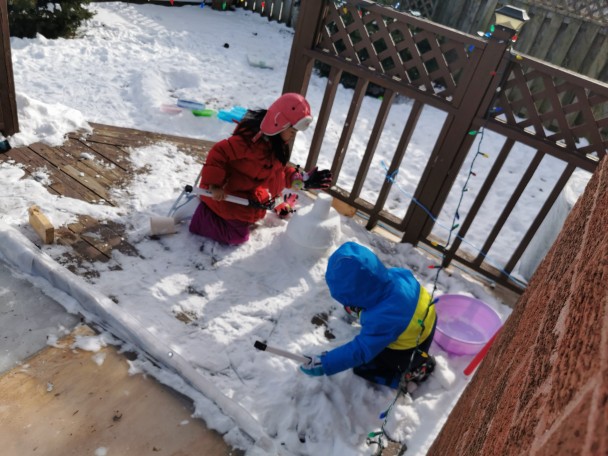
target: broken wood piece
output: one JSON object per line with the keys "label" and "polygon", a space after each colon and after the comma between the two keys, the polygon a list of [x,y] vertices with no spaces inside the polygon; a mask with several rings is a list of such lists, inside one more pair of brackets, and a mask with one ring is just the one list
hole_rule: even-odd
{"label": "broken wood piece", "polygon": [[54,226],[50,222],[47,217],[43,214],[38,206],[34,205],[28,209],[29,215],[29,222],[32,227],[41,239],[45,244],[52,244],[54,241]]}
{"label": "broken wood piece", "polygon": [[356,213],[357,209],[342,201],[336,198],[333,198],[332,205],[332,206],[336,211],[342,215],[349,217],[353,217]]}

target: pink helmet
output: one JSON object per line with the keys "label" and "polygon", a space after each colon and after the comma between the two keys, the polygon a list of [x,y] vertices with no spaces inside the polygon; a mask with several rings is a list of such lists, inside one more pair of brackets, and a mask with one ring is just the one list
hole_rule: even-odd
{"label": "pink helmet", "polygon": [[299,131],[305,130],[313,120],[311,114],[310,105],[302,95],[295,93],[285,93],[269,106],[266,114],[261,123],[260,128],[261,132],[268,136],[274,136],[291,127]]}

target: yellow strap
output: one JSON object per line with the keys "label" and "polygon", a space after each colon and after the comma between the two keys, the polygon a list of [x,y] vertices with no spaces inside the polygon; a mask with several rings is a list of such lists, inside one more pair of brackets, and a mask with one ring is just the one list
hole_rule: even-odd
{"label": "yellow strap", "polygon": [[[399,350],[404,350],[416,347],[416,340],[420,334],[419,343],[422,343],[429,335],[432,329],[436,319],[435,306],[431,305],[431,297],[427,290],[421,286],[417,306],[413,316],[408,326],[398,338],[398,339],[390,344],[388,348]],[[422,320],[424,319],[425,328],[420,336]],[[427,311],[429,307],[428,313],[425,320],[424,318]]]}

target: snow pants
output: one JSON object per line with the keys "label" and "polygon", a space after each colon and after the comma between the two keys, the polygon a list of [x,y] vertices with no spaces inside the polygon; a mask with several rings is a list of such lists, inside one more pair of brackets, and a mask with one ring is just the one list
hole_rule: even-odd
{"label": "snow pants", "polygon": [[233,245],[237,245],[246,242],[249,238],[251,223],[235,220],[226,220],[218,216],[201,201],[192,216],[189,227],[191,233],[207,237],[224,244]]}
{"label": "snow pants", "polygon": [[[422,365],[428,358],[421,356],[421,351],[427,354],[433,339],[436,326],[436,321],[432,330],[428,337],[419,345],[418,349],[414,348],[405,350],[398,350],[386,348],[368,363],[355,367],[353,370],[355,374],[364,378],[369,381],[396,389],[398,389],[401,378],[404,372],[410,367],[409,371],[412,372]],[[409,365],[411,359],[411,367]]]}

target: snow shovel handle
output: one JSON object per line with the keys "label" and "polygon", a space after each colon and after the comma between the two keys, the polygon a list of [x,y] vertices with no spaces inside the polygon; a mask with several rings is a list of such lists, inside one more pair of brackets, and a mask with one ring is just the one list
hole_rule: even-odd
{"label": "snow shovel handle", "polygon": [[[281,198],[276,198],[271,200],[266,203],[261,203],[232,195],[226,195],[224,200],[231,202],[241,205],[253,207],[266,210],[271,210],[278,204],[282,201]],[[194,187],[190,185],[186,185],[184,191],[187,193],[212,197],[213,193],[209,190],[198,187]]]}
{"label": "snow shovel handle", "polygon": [[268,345],[259,341],[254,342],[254,347],[259,350],[268,352],[291,359],[300,363],[304,364],[309,362],[310,358],[305,356],[299,355],[280,349],[268,346]]}
{"label": "snow shovel handle", "polygon": [[[188,194],[189,193],[197,195],[201,195],[210,197],[214,196],[211,190],[205,189],[198,187],[194,187],[190,185],[186,185],[185,190]],[[231,195],[227,195],[225,199],[227,201],[246,206],[251,205],[248,199]]]}

